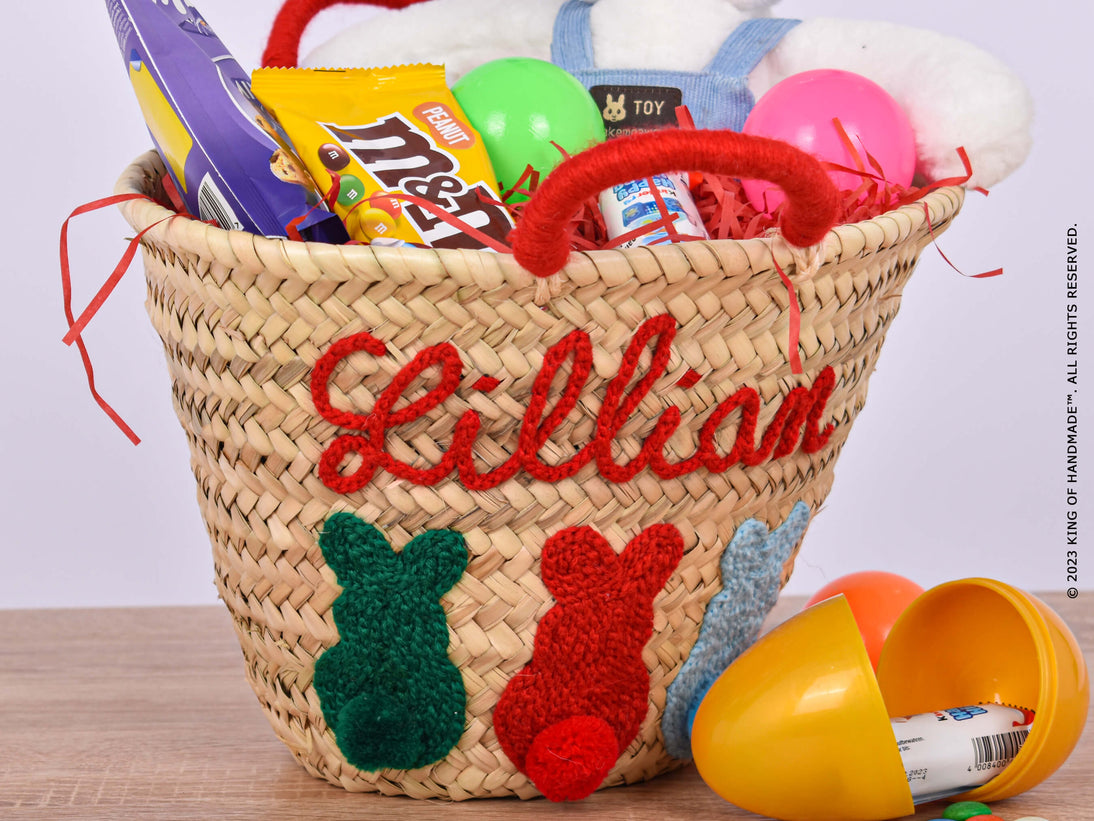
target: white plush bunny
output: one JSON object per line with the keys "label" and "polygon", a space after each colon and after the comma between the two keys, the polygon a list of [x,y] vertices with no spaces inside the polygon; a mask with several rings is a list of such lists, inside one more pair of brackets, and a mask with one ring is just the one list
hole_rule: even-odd
{"label": "white plush bunny", "polygon": [[[924,181],[963,175],[963,167],[955,149],[965,147],[974,172],[968,184],[989,187],[1004,179],[1024,161],[1031,144],[1032,100],[1023,83],[996,58],[963,40],[920,29],[880,22],[811,18],[789,28],[747,73],[747,86],[756,100],[779,79],[818,67],[842,69],[864,75],[885,88],[907,112],[917,139],[917,172]],[[402,8],[384,11],[346,30],[305,56],[300,64],[314,67],[377,66],[419,62],[445,63],[450,83],[478,65],[499,57],[526,56],[552,60],[552,37],[563,0],[378,0],[368,4]],[[774,0],[687,0],[687,15],[663,0],[581,0],[588,5],[591,45],[597,69],[651,68],[702,73],[733,31],[748,20],[769,17]],[[292,7],[300,33],[311,15],[336,0],[289,0],[283,14]],[[272,37],[266,64],[278,64],[274,41]],[[288,61],[282,41],[280,65],[295,59],[295,41]]]}

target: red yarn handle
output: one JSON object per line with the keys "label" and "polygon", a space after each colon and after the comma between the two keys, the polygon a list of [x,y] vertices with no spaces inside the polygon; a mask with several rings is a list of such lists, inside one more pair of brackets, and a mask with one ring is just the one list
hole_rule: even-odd
{"label": "red yarn handle", "polygon": [[303,34],[311,20],[320,12],[329,7],[340,4],[370,5],[392,9],[401,9],[424,0],[286,0],[276,16],[262,58],[262,67],[296,67],[299,59],[299,48]]}
{"label": "red yarn handle", "polygon": [[547,277],[559,271],[567,262],[570,250],[565,227],[584,201],[611,186],[671,171],[716,173],[743,178],[765,179],[778,185],[787,197],[781,216],[781,232],[788,243],[802,248],[819,243],[835,223],[839,204],[839,192],[817,159],[785,142],[730,131],[669,129],[614,138],[567,159],[545,178],[526,205],[511,238],[516,261],[537,277]]}

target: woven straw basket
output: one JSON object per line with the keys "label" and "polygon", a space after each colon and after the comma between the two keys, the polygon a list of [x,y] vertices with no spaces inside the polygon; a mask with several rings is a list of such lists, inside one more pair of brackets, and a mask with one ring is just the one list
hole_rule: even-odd
{"label": "woven straw basket", "polygon": [[[867,381],[920,251],[959,211],[963,190],[943,187],[915,204],[828,232],[816,272],[802,273],[782,239],[703,241],[572,255],[550,300],[536,304],[536,280],[509,255],[477,251],[329,246],[263,238],[169,215],[161,184],[164,167],[154,152],[140,157],[120,178],[116,192],[148,194],[120,206],[127,220],[141,237],[151,319],[164,343],[178,417],[189,439],[200,506],[211,538],[219,593],[233,616],[251,684],[277,735],[309,772],[349,790],[453,798],[538,795],[537,787],[504,755],[492,718],[507,683],[531,661],[538,625],[555,603],[541,576],[540,551],[546,539],[563,528],[589,525],[619,551],[643,529],[667,522],[682,534],[684,554],[653,602],[652,635],[640,655],[649,673],[648,704],[638,734],[622,751],[602,786],[637,782],[682,764],[667,754],[659,726],[668,688],[696,642],[707,605],[723,586],[718,561],[742,522],[753,518],[775,529],[800,501],[815,514],[831,488],[835,460],[866,397]],[[428,486],[379,472],[361,488],[344,494],[325,485],[316,469],[330,444],[344,431],[317,412],[310,385],[312,370],[335,342],[365,331],[385,343],[387,355],[353,354],[342,361],[330,380],[331,404],[365,413],[413,356],[428,346],[452,342],[463,366],[458,391],[390,435],[387,452],[403,462],[435,464],[452,440],[455,420],[473,409],[483,422],[474,443],[480,471],[502,464],[511,453],[547,350],[577,328],[589,334],[593,367],[576,406],[541,449],[544,462],[557,462],[593,437],[599,403],[641,323],[667,313],[677,329],[666,370],[616,436],[618,462],[634,457],[667,406],[679,408],[686,441],[670,438],[663,451],[677,461],[694,452],[696,432],[715,406],[746,385],[759,395],[761,432],[788,393],[830,367],[836,376],[822,422],[834,426],[825,446],[809,454],[799,448],[779,459],[662,479],[646,468],[627,482],[607,481],[593,461],[560,482],[537,481],[524,471],[489,490],[468,490],[454,471]],[[463,534],[469,558],[463,576],[440,598],[449,634],[448,656],[462,676],[467,705],[460,740],[441,760],[419,769],[364,771],[348,763],[326,722],[313,681],[317,658],[341,640],[333,606],[342,590],[318,543],[325,521],[346,510],[378,528],[396,551],[425,530],[450,529]],[[791,278],[800,307],[801,374],[792,372],[789,355],[790,295],[773,262]],[[792,570],[793,554],[777,582],[783,584]]]}

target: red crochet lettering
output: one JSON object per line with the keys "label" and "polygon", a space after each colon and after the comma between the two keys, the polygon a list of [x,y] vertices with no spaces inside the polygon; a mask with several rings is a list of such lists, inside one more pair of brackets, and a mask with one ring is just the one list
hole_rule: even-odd
{"label": "red crochet lettering", "polygon": [[[565,461],[553,465],[543,461],[539,452],[576,406],[592,369],[593,354],[589,334],[576,329],[546,351],[522,420],[516,449],[504,463],[483,472],[476,463],[474,445],[482,423],[478,411],[468,410],[456,421],[452,442],[435,465],[420,468],[397,459],[386,451],[387,432],[416,420],[439,407],[458,390],[464,373],[458,349],[447,342],[421,349],[380,394],[370,412],[362,414],[335,408],[330,397],[330,381],[340,361],[360,351],[379,357],[387,354],[386,345],[368,333],[360,333],[332,345],[313,370],[310,387],[316,409],[326,421],[358,433],[339,435],[320,458],[319,475],[324,484],[341,494],[358,491],[371,481],[378,469],[415,484],[434,485],[454,472],[465,487],[472,490],[492,489],[522,471],[537,480],[553,483],[572,476],[592,461],[605,481],[624,484],[648,467],[661,479],[678,478],[703,468],[718,474],[739,463],[750,467],[789,455],[797,449],[814,454],[826,445],[835,426],[821,427],[826,405],[836,384],[833,368],[825,367],[811,386],[791,389],[756,444],[761,401],[757,390],[744,386],[715,407],[700,428],[695,454],[679,462],[667,461],[663,448],[681,424],[681,411],[670,404],[661,413],[635,457],[624,463],[617,462],[615,439],[667,369],[677,326],[671,316],[661,315],[642,322],[624,353],[618,374],[608,383],[591,440]],[[432,369],[439,369],[438,381],[424,396],[395,408],[413,381]],[[723,455],[716,445],[720,428],[739,410],[733,447]],[[568,364],[568,375],[552,408],[548,396],[558,374]],[[472,386],[477,390],[491,390],[499,384],[493,377],[482,377]],[[648,372],[638,377],[640,357],[652,346]],[[355,455],[360,462],[351,473],[342,473],[344,464]],[[691,371],[681,382],[694,384]]]}
{"label": "red crochet lettering", "polygon": [[648,708],[649,675],[641,654],[653,631],[653,602],[682,558],[684,541],[674,525],[658,524],[641,531],[618,556],[601,534],[588,527],[570,527],[556,533],[545,541],[541,559],[541,577],[556,601],[537,626],[531,662],[510,680],[495,709],[493,724],[503,751],[550,801],[578,800],[592,793],[601,783],[621,753],[637,735]]}

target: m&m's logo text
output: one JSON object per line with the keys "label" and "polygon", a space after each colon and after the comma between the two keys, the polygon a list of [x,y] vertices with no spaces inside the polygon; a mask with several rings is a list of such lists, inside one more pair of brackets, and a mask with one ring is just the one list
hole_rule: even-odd
{"label": "m&m's logo text", "polygon": [[[507,237],[513,225],[510,213],[485,183],[468,184],[460,175],[460,164],[456,156],[440,147],[437,142],[453,151],[471,147],[474,141],[469,130],[463,134],[463,127],[448,108],[438,103],[425,105],[435,120],[426,120],[436,141],[399,112],[367,124],[348,126],[326,123],[321,124],[337,142],[324,145],[329,157],[331,148],[353,157],[377,187],[389,192],[402,192],[438,207],[450,218],[445,219],[409,199],[402,211],[427,246],[434,248],[480,248],[483,244],[465,231],[466,226],[501,242]],[[324,164],[333,169],[325,158]]]}

